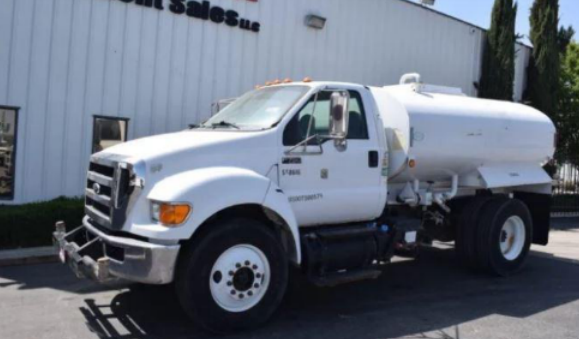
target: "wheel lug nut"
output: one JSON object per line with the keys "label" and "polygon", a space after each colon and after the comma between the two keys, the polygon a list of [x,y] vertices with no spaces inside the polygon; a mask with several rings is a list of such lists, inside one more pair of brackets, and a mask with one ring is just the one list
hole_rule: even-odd
{"label": "wheel lug nut", "polygon": [[257,265],[253,265],[252,267],[255,271],[256,269],[257,271],[258,267]]}
{"label": "wheel lug nut", "polygon": [[231,290],[231,295],[235,295],[236,293],[236,291],[235,290]]}
{"label": "wheel lug nut", "polygon": [[253,292],[251,291],[249,291],[248,294],[248,296],[253,296]]}
{"label": "wheel lug nut", "polygon": [[244,294],[239,294],[239,298],[242,299],[244,298]]}
{"label": "wheel lug nut", "polygon": [[234,276],[234,272],[233,271],[229,271],[229,276]]}
{"label": "wheel lug nut", "polygon": [[257,283],[255,283],[254,285],[254,289],[255,287],[256,289],[260,287],[261,286]]}
{"label": "wheel lug nut", "polygon": [[234,284],[230,281],[228,281],[227,284],[227,286],[231,286]]}
{"label": "wheel lug nut", "polygon": [[245,261],[245,265],[248,266],[250,265],[250,262],[249,261]]}
{"label": "wheel lug nut", "polygon": [[236,265],[236,268],[240,268],[241,266],[240,262],[239,264],[238,262]]}
{"label": "wheel lug nut", "polygon": [[257,273],[256,276],[256,278],[259,278],[257,279],[261,278],[261,274],[259,273]]}

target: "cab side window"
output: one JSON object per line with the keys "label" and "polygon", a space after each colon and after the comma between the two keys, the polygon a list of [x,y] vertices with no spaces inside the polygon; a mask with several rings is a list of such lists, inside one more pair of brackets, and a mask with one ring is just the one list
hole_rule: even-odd
{"label": "cab side window", "polygon": [[[318,135],[329,135],[330,103],[331,92],[320,92],[317,96],[317,103],[315,94],[308,102],[299,113],[295,115],[286,128],[283,139],[284,146],[294,146],[303,141],[307,138],[309,129],[309,136]],[[350,97],[349,107],[350,111],[348,140],[368,140],[368,133],[365,112],[360,94],[356,91],[349,91]],[[309,144],[316,144],[315,139]]]}

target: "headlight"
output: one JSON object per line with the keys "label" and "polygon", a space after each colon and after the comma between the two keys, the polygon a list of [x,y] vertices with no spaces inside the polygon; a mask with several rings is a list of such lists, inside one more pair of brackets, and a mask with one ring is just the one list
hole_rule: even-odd
{"label": "headlight", "polygon": [[171,203],[159,202],[151,201],[151,218],[156,222],[168,227],[172,227],[181,225],[186,221],[190,214],[192,209],[189,204],[177,203]]}

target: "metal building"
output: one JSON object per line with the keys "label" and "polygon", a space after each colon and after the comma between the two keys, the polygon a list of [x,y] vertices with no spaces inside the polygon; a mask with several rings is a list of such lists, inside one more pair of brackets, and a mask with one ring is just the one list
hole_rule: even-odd
{"label": "metal building", "polygon": [[[403,73],[420,72],[425,82],[462,88],[468,95],[476,95],[475,83],[480,76],[484,30],[475,26],[403,0],[89,0],[0,0],[0,203],[15,204],[82,194],[89,154],[119,141],[183,129],[210,117],[212,104],[218,100],[237,96],[268,80],[288,78],[347,81],[379,86],[397,83]],[[516,101],[522,97],[530,48],[518,44],[516,83]]]}

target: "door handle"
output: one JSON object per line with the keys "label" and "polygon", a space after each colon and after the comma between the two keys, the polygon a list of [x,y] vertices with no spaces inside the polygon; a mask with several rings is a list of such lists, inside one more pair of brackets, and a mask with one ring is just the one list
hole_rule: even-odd
{"label": "door handle", "polygon": [[377,168],[379,163],[379,155],[378,151],[369,151],[368,156],[368,166],[371,168]]}

